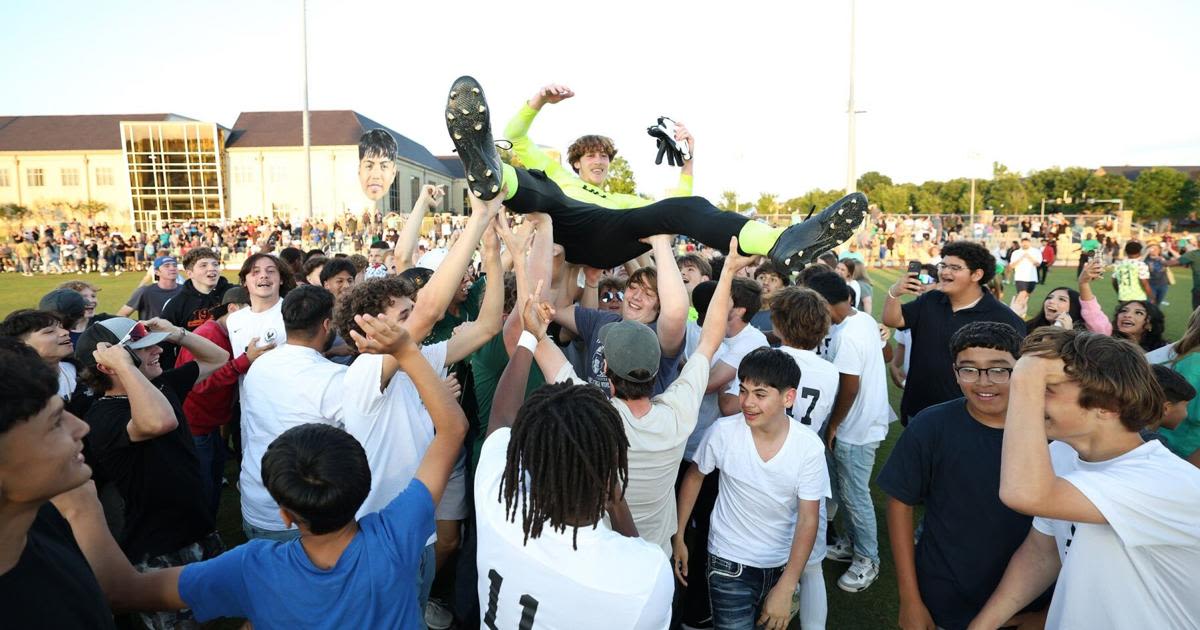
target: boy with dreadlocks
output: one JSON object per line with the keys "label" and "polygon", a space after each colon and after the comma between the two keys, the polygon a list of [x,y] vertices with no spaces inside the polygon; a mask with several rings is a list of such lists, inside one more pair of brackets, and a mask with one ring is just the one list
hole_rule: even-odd
{"label": "boy with dreadlocks", "polygon": [[[655,544],[639,539],[622,496],[628,480],[628,444],[621,419],[601,390],[589,385],[554,384],[538,389],[522,406],[521,402],[535,349],[553,315],[549,304],[538,301],[541,283],[525,303],[523,334],[499,383],[475,480],[476,521],[478,530],[478,596],[487,628],[596,628],[662,629],[669,625],[673,585],[665,553]],[[613,527],[602,519],[607,511]]]}

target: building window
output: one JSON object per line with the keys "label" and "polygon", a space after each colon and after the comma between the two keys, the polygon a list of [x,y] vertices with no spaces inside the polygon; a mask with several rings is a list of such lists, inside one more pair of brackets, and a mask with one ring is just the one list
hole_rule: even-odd
{"label": "building window", "polygon": [[0,187],[8,187],[11,185],[9,181],[9,173],[7,169],[0,169]]}
{"label": "building window", "polygon": [[27,171],[27,185],[31,187],[40,187],[44,186],[44,171],[40,168],[29,168]]}
{"label": "building window", "polygon": [[269,178],[270,183],[275,184],[286,184],[288,180],[288,175],[286,165],[282,164],[273,164],[270,169]]}
{"label": "building window", "polygon": [[75,168],[63,168],[61,171],[61,179],[63,187],[75,187],[79,186],[79,169]]}
{"label": "building window", "polygon": [[113,186],[113,169],[109,167],[100,167],[95,170],[96,180],[96,186]]}
{"label": "building window", "polygon": [[420,196],[422,186],[420,177],[413,176],[410,181],[410,188],[412,197],[412,207],[416,207],[416,203]]}
{"label": "building window", "polygon": [[241,185],[254,184],[254,171],[252,166],[248,165],[239,165],[234,168],[234,183]]}

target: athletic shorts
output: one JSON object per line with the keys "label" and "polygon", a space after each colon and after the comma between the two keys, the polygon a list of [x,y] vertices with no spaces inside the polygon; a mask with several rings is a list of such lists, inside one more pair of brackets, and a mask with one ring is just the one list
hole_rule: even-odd
{"label": "athletic shorts", "polygon": [[1032,293],[1037,285],[1038,283],[1035,281],[1016,281],[1015,284],[1017,291],[1024,291],[1028,293]]}

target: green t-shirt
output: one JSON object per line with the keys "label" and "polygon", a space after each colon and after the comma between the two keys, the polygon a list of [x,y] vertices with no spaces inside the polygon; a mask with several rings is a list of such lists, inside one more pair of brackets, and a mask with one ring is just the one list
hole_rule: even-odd
{"label": "green t-shirt", "polygon": [[[469,359],[474,380],[474,389],[477,411],[474,421],[475,436],[470,446],[469,470],[475,470],[487,432],[492,405],[499,379],[510,360],[503,342],[503,331],[471,355]],[[545,378],[535,362],[531,369],[525,390],[525,398],[545,384]]]}
{"label": "green t-shirt", "polygon": [[[1158,432],[1166,441],[1168,446],[1173,452],[1182,457],[1187,458],[1200,447],[1200,396],[1189,402],[1187,418],[1175,429],[1160,428]],[[1200,388],[1200,352],[1191,352],[1174,364],[1173,368],[1183,376],[1194,387]]]}
{"label": "green t-shirt", "polygon": [[433,327],[431,331],[424,341],[422,345],[430,345],[450,339],[455,328],[462,323],[475,320],[478,316],[483,293],[486,286],[486,276],[475,281],[468,290],[467,298],[459,307],[459,312],[457,316],[447,311],[443,316]]}
{"label": "green t-shirt", "polygon": [[1200,249],[1192,249],[1183,254],[1179,259],[1179,265],[1188,267],[1192,270],[1193,288],[1200,288],[1200,261]]}
{"label": "green t-shirt", "polygon": [[1095,239],[1089,239],[1082,241],[1081,246],[1082,252],[1092,252],[1097,250],[1101,247],[1101,243]]}

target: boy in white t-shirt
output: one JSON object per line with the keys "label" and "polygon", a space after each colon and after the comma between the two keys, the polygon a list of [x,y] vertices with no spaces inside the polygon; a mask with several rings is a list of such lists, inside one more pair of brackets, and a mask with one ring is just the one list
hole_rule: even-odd
{"label": "boy in white t-shirt", "polygon": [[889,419],[886,372],[880,346],[878,326],[874,319],[849,305],[850,290],[843,280],[833,272],[821,272],[808,278],[807,285],[826,299],[834,329],[829,357],[839,373],[838,393],[825,431],[825,442],[832,453],[831,470],[838,505],[846,514],[849,526],[842,530],[848,535],[829,548],[827,557],[832,560],[851,561],[851,565],[838,581],[839,588],[849,592],[859,592],[866,589],[877,579],[879,571],[878,535],[875,511],[869,488],[877,448],[887,434]]}
{"label": "boy in white t-shirt", "polygon": [[1043,590],[1055,584],[1046,628],[1194,628],[1200,616],[1200,600],[1193,591],[1200,578],[1200,471],[1172,454],[1158,440],[1144,441],[1138,431],[1163,413],[1164,395],[1139,348],[1103,335],[1046,327],[1027,337],[1012,376],[1004,435],[999,496],[1012,509],[1035,516],[1029,536],[1013,556],[1001,582],[970,628],[996,628]]}
{"label": "boy in white t-shirt", "polygon": [[[801,379],[800,369],[792,358],[778,349],[762,348],[747,354],[739,368],[742,414],[720,419],[706,434],[679,491],[679,532],[689,519],[705,475],[717,468],[722,472],[707,545],[709,556],[707,572],[714,628],[749,628],[756,625],[782,630],[790,620],[792,599],[801,578],[820,580],[820,556],[814,557],[813,550],[821,524],[820,503],[831,492],[821,439],[788,416],[785,409],[797,401],[795,385]],[[688,574],[688,547],[679,533],[673,538],[675,574],[686,585]]]}

